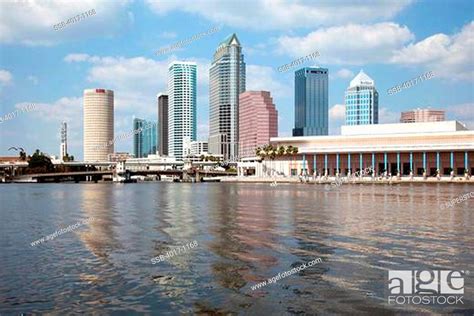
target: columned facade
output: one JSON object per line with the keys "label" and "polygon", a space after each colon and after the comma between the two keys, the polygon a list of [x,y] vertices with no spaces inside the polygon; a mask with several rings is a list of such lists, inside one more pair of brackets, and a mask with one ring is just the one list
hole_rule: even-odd
{"label": "columned facade", "polygon": [[[288,137],[272,138],[270,143],[274,146],[292,146],[298,148],[298,154],[277,157],[275,165],[279,172],[287,176],[311,175],[344,176],[372,167],[376,175],[409,176],[418,177],[461,176],[474,173],[474,132],[459,126],[459,123],[452,121],[438,125],[431,123],[420,123],[416,127],[424,132],[418,132],[400,133],[401,128],[397,125],[407,124],[392,124],[396,126],[380,126],[381,133],[375,133],[368,135],[319,136],[305,137]],[[264,164],[270,163],[264,160]]]}
{"label": "columned facade", "polygon": [[409,176],[411,171],[414,176],[421,176],[434,177],[438,174],[439,169],[439,176],[450,176],[453,171],[455,176],[464,176],[466,170],[470,175],[474,174],[474,149],[466,151],[430,151],[397,153],[399,152],[365,153],[330,153],[324,154],[320,153],[312,154],[308,154],[300,153],[296,155],[280,157],[271,162],[268,159],[263,162],[276,171],[287,176],[291,176],[308,175],[308,176],[321,175],[336,176],[338,172],[340,176],[345,176],[369,168],[373,168],[375,175],[381,175],[385,172],[389,175],[396,176],[399,172],[401,176]]}

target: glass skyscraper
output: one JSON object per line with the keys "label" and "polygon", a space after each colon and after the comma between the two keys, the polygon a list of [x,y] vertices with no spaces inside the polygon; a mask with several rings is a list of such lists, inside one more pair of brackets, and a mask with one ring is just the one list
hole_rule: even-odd
{"label": "glass skyscraper", "polygon": [[196,140],[197,136],[197,119],[196,115],[197,87],[197,64],[193,62],[175,61],[169,65],[168,80],[168,155],[182,161],[185,152],[190,148],[191,142]]}
{"label": "glass skyscraper", "polygon": [[378,93],[375,87],[374,81],[366,74],[361,70],[359,74],[351,81],[350,85],[346,91],[345,96],[346,120],[346,125],[359,125],[378,124]]}
{"label": "glass skyscraper", "polygon": [[136,158],[141,158],[146,157],[150,154],[156,154],[157,148],[157,123],[152,121],[142,120],[144,119],[135,118],[133,121],[133,128],[134,132],[133,139],[133,153]]}
{"label": "glass skyscraper", "polygon": [[295,71],[295,127],[293,130],[293,136],[328,135],[328,69],[317,67],[306,67]]}
{"label": "glass skyscraper", "polygon": [[245,91],[245,64],[241,46],[236,34],[233,34],[228,37],[217,47],[210,70],[209,95],[210,99],[209,122],[209,152],[215,154],[222,154],[225,160],[231,160],[233,161],[238,159],[239,125],[239,94]]}

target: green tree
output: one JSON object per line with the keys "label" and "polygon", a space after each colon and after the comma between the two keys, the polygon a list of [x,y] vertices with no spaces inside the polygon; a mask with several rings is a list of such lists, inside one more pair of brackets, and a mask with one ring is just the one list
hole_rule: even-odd
{"label": "green tree", "polygon": [[51,159],[37,149],[33,155],[29,157],[28,164],[28,168],[35,169],[38,171],[49,172],[54,170],[54,166],[51,161]]}

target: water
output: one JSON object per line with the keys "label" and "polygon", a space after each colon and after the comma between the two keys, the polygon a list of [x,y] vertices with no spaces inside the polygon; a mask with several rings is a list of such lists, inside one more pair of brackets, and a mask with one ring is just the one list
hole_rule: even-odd
{"label": "water", "polygon": [[[472,275],[465,276],[464,305],[444,306],[387,305],[388,270],[429,269],[460,269],[474,272],[474,198],[443,210],[438,205],[464,193],[474,191],[474,185],[407,185],[403,186],[357,185],[344,184],[337,190],[325,191],[323,186],[298,184],[286,185],[213,183],[205,184],[168,183],[104,184],[9,184],[0,186],[1,207],[0,236],[0,315],[25,313],[148,314],[170,315],[181,314],[243,314],[250,315],[327,314],[391,314],[399,312],[462,312],[472,315],[474,308]],[[321,263],[254,291],[250,288],[257,283],[317,258],[323,259]],[[166,252],[171,247],[195,241],[199,245],[165,262],[152,265],[150,259]],[[91,217],[95,218],[87,224],[34,247],[30,243],[55,231]]]}

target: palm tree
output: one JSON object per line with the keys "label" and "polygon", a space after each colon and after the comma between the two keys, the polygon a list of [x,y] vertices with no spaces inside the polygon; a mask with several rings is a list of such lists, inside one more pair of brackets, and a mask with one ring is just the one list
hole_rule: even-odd
{"label": "palm tree", "polygon": [[256,150],[256,155],[264,160],[264,159],[267,154],[265,147],[265,146],[262,148],[258,147]]}
{"label": "palm tree", "polygon": [[293,160],[293,158],[292,156],[297,154],[298,152],[298,148],[294,146],[290,145],[286,146],[288,147],[284,146],[280,146],[278,149],[278,153],[281,155],[279,156],[288,155],[292,157],[291,159]]}
{"label": "palm tree", "polygon": [[280,157],[284,155],[285,155],[286,151],[286,147],[283,145],[282,145],[278,147],[278,156]]}

